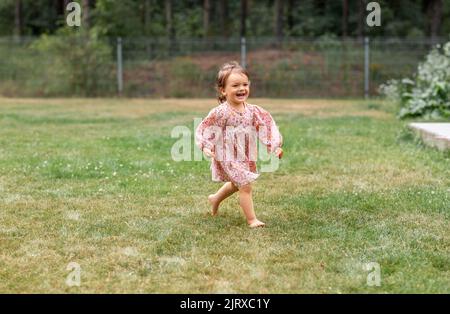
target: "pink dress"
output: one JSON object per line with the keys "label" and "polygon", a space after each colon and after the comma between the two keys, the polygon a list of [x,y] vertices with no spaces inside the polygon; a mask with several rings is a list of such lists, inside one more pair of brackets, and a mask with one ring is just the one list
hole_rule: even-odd
{"label": "pink dress", "polygon": [[269,153],[273,153],[278,148],[282,146],[282,136],[279,131],[275,122],[270,113],[258,106],[245,103],[243,112],[240,112],[226,102],[224,102],[210,111],[208,115],[199,125],[196,130],[195,137],[196,143],[202,151],[205,147],[216,153],[216,157],[211,161],[212,181],[231,182],[238,187],[245,185],[255,180],[259,175],[256,168],[257,150],[257,137],[266,146]]}

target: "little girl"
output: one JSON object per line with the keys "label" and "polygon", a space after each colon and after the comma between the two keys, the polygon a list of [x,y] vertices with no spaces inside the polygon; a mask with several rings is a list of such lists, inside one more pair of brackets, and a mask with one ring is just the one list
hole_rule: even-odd
{"label": "little girl", "polygon": [[[217,215],[219,206],[222,201],[234,193],[239,191],[239,202],[245,215],[248,225],[252,228],[265,226],[263,222],[257,219],[253,206],[251,183],[259,176],[256,169],[256,160],[254,152],[256,148],[256,141],[251,142],[251,134],[247,130],[255,130],[257,136],[267,148],[268,152],[274,153],[278,158],[282,158],[282,137],[270,113],[256,105],[251,105],[246,102],[250,92],[249,73],[235,61],[223,64],[217,76],[216,86],[219,105],[210,111],[207,117],[201,122],[196,131],[196,143],[207,156],[212,158],[211,167],[213,181],[227,182],[214,194],[209,195],[208,199],[212,206],[212,215]],[[244,138],[244,143],[236,141],[237,138]],[[227,154],[222,153],[224,148]]]}

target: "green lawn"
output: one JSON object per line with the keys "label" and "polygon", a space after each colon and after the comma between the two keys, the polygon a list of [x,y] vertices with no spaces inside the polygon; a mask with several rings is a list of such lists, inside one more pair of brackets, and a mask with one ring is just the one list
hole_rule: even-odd
{"label": "green lawn", "polygon": [[[450,293],[450,154],[423,147],[405,128],[406,122],[397,121],[387,105],[376,102],[352,101],[253,99],[252,103],[261,105],[273,114],[285,139],[285,154],[277,173],[263,173],[254,188],[255,208],[260,219],[267,223],[267,228],[249,230],[235,196],[225,201],[217,218],[208,216],[207,196],[221,185],[210,180],[209,162],[174,162],[169,152],[175,140],[169,134],[175,125],[185,125],[193,129],[193,117],[203,117],[216,103],[212,100],[24,99],[0,99],[0,292],[99,293],[215,293],[219,292],[256,293]],[[372,273],[363,267],[370,262],[378,263],[381,270],[381,286],[368,286],[366,277]],[[65,281],[72,271],[66,267],[72,262],[80,264],[80,286],[68,286]]]}

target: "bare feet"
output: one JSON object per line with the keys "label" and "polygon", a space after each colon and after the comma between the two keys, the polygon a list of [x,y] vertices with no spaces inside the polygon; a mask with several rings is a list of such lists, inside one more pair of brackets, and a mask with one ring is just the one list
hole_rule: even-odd
{"label": "bare feet", "polygon": [[208,196],[208,200],[212,206],[211,216],[216,216],[218,213],[218,208],[220,203],[217,200],[215,196],[215,194],[212,194]]}
{"label": "bare feet", "polygon": [[254,228],[263,227],[265,226],[265,223],[260,221],[257,219],[256,219],[252,221],[248,221],[248,224],[250,228]]}

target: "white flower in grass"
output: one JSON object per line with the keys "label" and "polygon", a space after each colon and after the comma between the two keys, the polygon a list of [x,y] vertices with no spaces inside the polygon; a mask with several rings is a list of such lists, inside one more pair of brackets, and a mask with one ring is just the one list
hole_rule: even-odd
{"label": "white flower in grass", "polygon": [[80,218],[80,214],[76,211],[68,211],[65,216],[67,219],[72,220],[78,221]]}
{"label": "white flower in grass", "polygon": [[122,253],[127,256],[134,257],[139,255],[139,254],[138,250],[134,247],[127,247],[123,249],[122,248]]}

